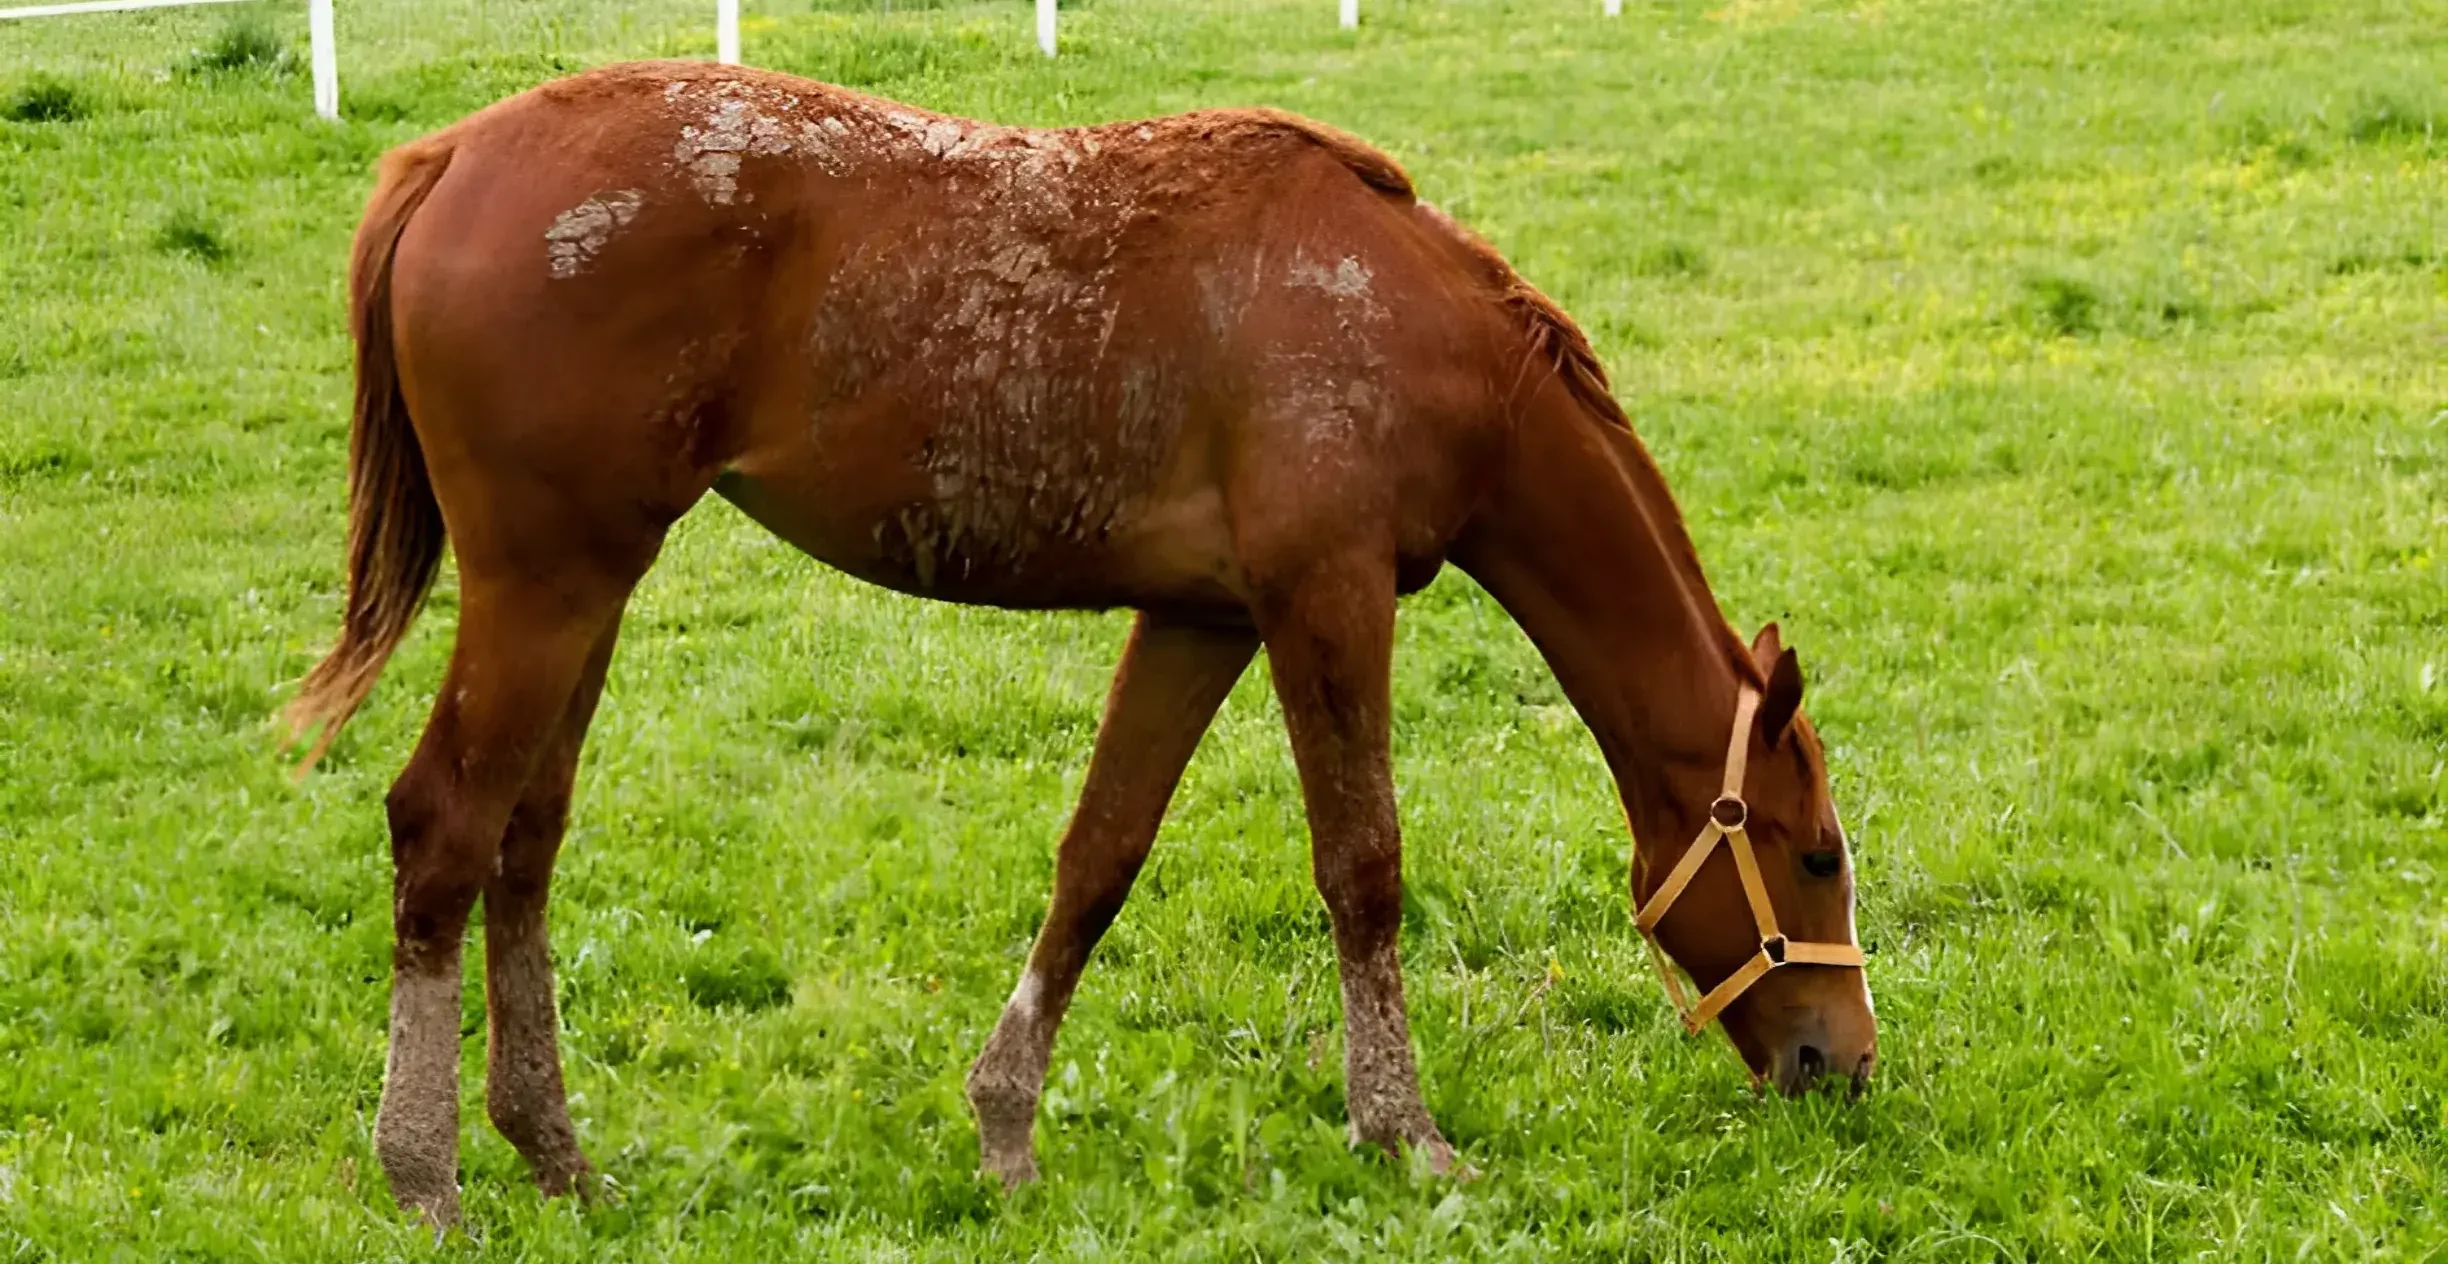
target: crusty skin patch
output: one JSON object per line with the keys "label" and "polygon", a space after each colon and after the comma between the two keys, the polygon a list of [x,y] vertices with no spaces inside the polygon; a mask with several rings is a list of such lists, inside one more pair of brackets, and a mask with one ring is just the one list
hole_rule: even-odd
{"label": "crusty skin patch", "polygon": [[842,167],[822,122],[796,116],[801,103],[797,95],[740,83],[721,84],[692,102],[681,82],[666,89],[665,100],[690,104],[695,118],[682,126],[672,152],[673,161],[686,171],[697,192],[710,204],[726,206],[755,200],[753,194],[741,191],[738,178],[746,157],[796,157],[837,173]]}
{"label": "crusty skin patch", "polygon": [[[1372,271],[1355,256],[1345,255],[1330,268],[1302,253],[1296,253],[1290,272],[1290,283],[1315,289],[1337,299],[1367,301]],[[1374,316],[1382,318],[1382,311],[1367,303],[1367,310]]]}
{"label": "crusty skin patch", "polygon": [[549,273],[556,279],[565,279],[582,274],[618,232],[634,219],[643,203],[642,193],[632,188],[596,194],[559,215],[545,235]]}

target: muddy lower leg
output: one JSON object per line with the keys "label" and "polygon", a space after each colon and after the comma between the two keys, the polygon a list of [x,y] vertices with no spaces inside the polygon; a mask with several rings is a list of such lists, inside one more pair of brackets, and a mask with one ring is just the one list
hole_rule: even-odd
{"label": "muddy lower leg", "polygon": [[1408,1031],[1398,950],[1401,908],[1401,846],[1390,768],[1390,674],[1394,603],[1391,568],[1355,562],[1319,568],[1274,592],[1261,609],[1261,627],[1303,785],[1311,827],[1315,881],[1329,912],[1338,955],[1345,1015],[1347,1100],[1354,1140],[1394,1150],[1406,1145],[1419,1149],[1436,1172],[1449,1171],[1453,1156],[1422,1101]]}
{"label": "muddy lower leg", "polygon": [[388,798],[395,872],[395,950],[389,1057],[373,1140],[396,1199],[442,1227],[456,1222],[459,1210],[456,1178],[461,947],[469,911],[495,872],[511,812],[557,733],[593,649],[618,602],[574,603],[567,593],[538,593],[485,584],[463,574],[461,624],[452,662],[419,748]]}
{"label": "muddy lower leg", "polygon": [[557,1039],[558,1015],[547,928],[547,904],[554,866],[563,836],[580,749],[603,684],[617,634],[617,622],[603,633],[578,683],[555,743],[545,754],[513,813],[503,838],[499,871],[485,889],[485,968],[488,1021],[487,1104],[490,1121],[527,1159],[539,1188],[548,1196],[591,1193],[592,1170],[579,1148],[568,1114]]}
{"label": "muddy lower leg", "polygon": [[1032,1128],[1057,1029],[1091,951],[1126,899],[1185,766],[1209,723],[1256,649],[1253,631],[1178,625],[1142,614],[1117,670],[1081,799],[1059,849],[1054,897],[1025,972],[966,1083],[980,1126],[983,1167],[1010,1186],[1036,1178]]}
{"label": "muddy lower leg", "polygon": [[459,954],[455,948],[419,952],[414,959],[396,953],[389,1019],[390,1034],[382,1097],[373,1138],[395,1200],[404,1208],[420,1213],[438,1228],[455,1224],[459,1217],[456,1178],[457,1116],[456,1089],[459,1018]]}

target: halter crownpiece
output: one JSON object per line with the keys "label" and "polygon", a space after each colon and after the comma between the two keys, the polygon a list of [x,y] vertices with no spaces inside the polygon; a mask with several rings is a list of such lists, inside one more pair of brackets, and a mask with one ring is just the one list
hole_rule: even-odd
{"label": "halter crownpiece", "polygon": [[[1658,889],[1637,910],[1636,923],[1670,998],[1688,1032],[1697,1033],[1770,971],[1793,963],[1861,968],[1865,959],[1856,945],[1788,940],[1780,931],[1747,832],[1747,805],[1742,796],[1750,733],[1760,699],[1759,691],[1746,683],[1740,690],[1721,794],[1710,804],[1707,823]],[[1723,839],[1733,859],[1761,942],[1758,953],[1695,1003],[1690,1002],[1658,940],[1655,929]],[[1634,861],[1640,861],[1636,839]]]}

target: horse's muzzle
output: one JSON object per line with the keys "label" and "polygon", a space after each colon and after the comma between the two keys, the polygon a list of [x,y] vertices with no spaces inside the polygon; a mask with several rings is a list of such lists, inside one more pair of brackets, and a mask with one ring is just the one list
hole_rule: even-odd
{"label": "horse's muzzle", "polygon": [[1845,1083],[1847,1100],[1859,1097],[1867,1089],[1876,1059],[1875,1049],[1862,1050],[1849,1057],[1831,1053],[1823,1037],[1814,1032],[1795,1036],[1779,1052],[1766,1078],[1785,1096],[1794,1097],[1840,1082]]}

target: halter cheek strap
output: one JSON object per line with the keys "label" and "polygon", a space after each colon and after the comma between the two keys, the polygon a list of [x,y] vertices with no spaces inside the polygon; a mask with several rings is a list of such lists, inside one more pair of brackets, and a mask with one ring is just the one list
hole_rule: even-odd
{"label": "halter cheek strap", "polygon": [[[1780,931],[1747,831],[1747,805],[1742,797],[1750,735],[1761,695],[1747,684],[1740,691],[1721,793],[1710,805],[1708,822],[1659,887],[1637,911],[1636,923],[1670,998],[1688,1031],[1697,1033],[1769,972],[1786,965],[1799,964],[1862,968],[1865,959],[1856,945],[1788,940]],[[1694,1003],[1689,1000],[1657,938],[1656,928],[1722,841],[1733,859],[1761,943],[1757,954]]]}

